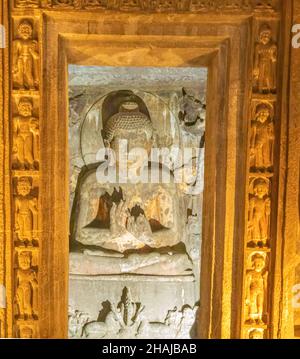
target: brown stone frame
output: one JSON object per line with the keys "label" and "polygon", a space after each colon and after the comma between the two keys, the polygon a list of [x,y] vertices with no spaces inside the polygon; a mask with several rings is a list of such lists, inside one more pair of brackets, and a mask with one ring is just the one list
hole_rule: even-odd
{"label": "brown stone frame", "polygon": [[[27,173],[10,172],[9,153],[6,146],[5,174],[6,214],[6,251],[5,255],[6,271],[7,307],[4,318],[6,336],[18,336],[20,323],[14,319],[14,285],[13,260],[14,248],[12,241],[13,229],[9,206],[10,186],[7,179],[23,176],[35,178],[34,185],[39,188],[40,235],[38,276],[39,286],[39,315],[34,324],[34,337],[66,337],[67,329],[68,232],[67,199],[68,188],[67,161],[63,160],[67,153],[67,126],[66,63],[101,65],[144,65],[136,61],[141,59],[149,65],[164,66],[209,66],[208,103],[208,137],[206,157],[203,252],[201,279],[201,290],[200,337],[207,338],[247,337],[242,323],[243,293],[244,263],[248,253],[245,249],[246,219],[248,196],[248,139],[252,73],[253,45],[256,39],[258,23],[267,22],[276,29],[280,17],[278,13],[265,11],[254,15],[251,11],[238,10],[226,16],[217,14],[188,14],[141,14],[137,13],[123,14],[118,12],[102,13],[100,17],[89,11],[81,12],[78,23],[78,13],[69,8],[55,11],[15,9],[12,13],[11,30],[16,19],[27,18],[32,19],[40,46],[43,80],[39,91],[28,95],[39,97],[40,108],[41,150],[39,172]],[[133,58],[131,50],[127,64],[114,55],[116,51],[126,51],[130,42],[134,48],[144,46],[144,53]],[[271,275],[268,306],[270,314],[275,308],[269,304],[277,301],[277,294],[272,292],[274,278],[280,276],[277,270]],[[98,42],[109,55],[109,61],[97,58],[92,50]],[[166,48],[166,59],[157,59],[156,48]],[[277,337],[276,327],[266,326],[266,336]],[[273,210],[272,235],[276,238],[276,210]],[[275,266],[275,250],[270,257],[270,265]],[[13,92],[9,92],[7,82],[5,88],[6,101]],[[4,131],[8,140],[8,125],[6,120]],[[7,52],[3,59],[7,69],[8,60]],[[273,195],[273,207],[276,208],[276,195]],[[241,48],[242,43],[246,44],[244,53]],[[276,189],[276,179],[273,184]]]}

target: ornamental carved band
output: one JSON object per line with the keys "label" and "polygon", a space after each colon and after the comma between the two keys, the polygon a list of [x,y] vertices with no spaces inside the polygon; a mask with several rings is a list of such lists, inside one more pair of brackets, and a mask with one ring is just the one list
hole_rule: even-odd
{"label": "ornamental carved band", "polygon": [[88,9],[113,10],[126,11],[148,11],[152,12],[169,11],[189,11],[196,12],[207,11],[246,10],[244,11],[260,10],[267,11],[265,10],[278,11],[278,0],[194,0],[15,0],[15,7],[20,8],[51,8],[55,9],[72,8],[81,10]]}
{"label": "ornamental carved band", "polygon": [[15,35],[12,44],[12,58],[11,62],[12,70],[12,115],[11,122],[12,142],[11,163],[13,187],[13,240],[14,266],[15,270],[14,277],[13,314],[16,321],[13,329],[14,336],[22,338],[33,338],[39,336],[38,323],[38,271],[40,238],[39,231],[39,111],[40,97],[39,93],[40,81],[40,54],[36,19],[32,17],[14,18],[13,25]]}
{"label": "ornamental carved band", "polygon": [[269,291],[270,283],[268,279],[271,266],[271,251],[275,245],[272,240],[271,235],[272,206],[271,199],[273,185],[274,169],[275,130],[277,81],[277,46],[273,30],[269,24],[259,22],[258,31],[254,36],[256,40],[254,47],[253,74],[253,92],[250,111],[249,158],[249,184],[248,221],[246,237],[244,292],[244,337],[252,339],[269,338],[270,332],[270,308]]}

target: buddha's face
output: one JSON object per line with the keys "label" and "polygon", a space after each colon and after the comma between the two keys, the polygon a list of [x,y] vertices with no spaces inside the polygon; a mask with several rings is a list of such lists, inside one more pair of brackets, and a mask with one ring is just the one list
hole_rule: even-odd
{"label": "buddha's face", "polygon": [[259,258],[255,258],[253,262],[253,266],[255,271],[257,272],[261,272],[264,268],[265,266],[265,262],[263,258],[257,257]]}
{"label": "buddha's face", "polygon": [[19,26],[18,31],[19,37],[24,40],[27,40],[32,38],[32,28],[30,24],[28,23],[23,23]]}
{"label": "buddha's face", "polygon": [[19,266],[22,270],[26,270],[30,268],[31,263],[30,254],[29,252],[24,252],[19,254]]}
{"label": "buddha's face", "polygon": [[119,150],[122,142],[122,151],[126,150],[123,146],[124,142],[127,144],[127,153],[134,149],[145,149],[149,155],[152,147],[152,140],[149,140],[149,136],[143,128],[135,130],[128,130],[120,129],[116,130],[113,138],[110,144],[110,148],[117,154],[119,154]]}
{"label": "buddha's face", "polygon": [[266,31],[262,31],[260,35],[260,42],[264,45],[266,45],[270,43],[272,37],[271,36],[271,31],[269,30],[264,30]]}
{"label": "buddha's face", "polygon": [[258,112],[257,117],[257,121],[261,122],[259,123],[264,123],[269,119],[270,115],[270,111],[266,108],[267,109],[263,109]]}
{"label": "buddha's face", "polygon": [[257,197],[263,199],[261,198],[265,198],[263,197],[268,194],[268,189],[266,184],[264,183],[259,183],[255,186],[254,191],[254,193]]}
{"label": "buddha's face", "polygon": [[26,196],[30,193],[31,189],[31,186],[29,181],[20,181],[17,186],[17,190],[18,194],[25,197]]}
{"label": "buddha's face", "polygon": [[18,110],[20,115],[24,117],[28,117],[32,115],[32,104],[29,102],[21,101],[18,106]]}

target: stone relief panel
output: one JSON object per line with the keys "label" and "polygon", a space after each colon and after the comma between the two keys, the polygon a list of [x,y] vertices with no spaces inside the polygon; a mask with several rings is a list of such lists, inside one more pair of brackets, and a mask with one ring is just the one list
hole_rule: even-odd
{"label": "stone relief panel", "polygon": [[21,249],[21,248],[17,250],[17,260],[18,266],[16,270],[16,276],[15,280],[16,286],[15,296],[16,316],[17,319],[28,320],[37,319],[38,315],[37,294],[38,282],[36,266],[37,266],[36,251],[32,249]]}
{"label": "stone relief panel", "polygon": [[39,166],[39,122],[34,113],[37,112],[34,108],[33,99],[29,97],[21,97],[17,100],[16,109],[17,113],[13,118],[13,144],[12,165],[14,170],[38,170]]}
{"label": "stone relief panel", "polygon": [[278,53],[277,45],[274,41],[271,27],[267,24],[262,24],[259,30],[259,36],[258,41],[255,47],[254,68],[254,73],[253,71],[254,79],[254,85],[253,89],[254,93],[268,94],[269,93],[276,93],[277,83],[277,51]]}
{"label": "stone relief panel", "polygon": [[270,218],[271,210],[270,187],[270,179],[262,177],[253,178],[250,183],[250,198],[249,202],[248,223],[248,247],[255,246],[266,247],[269,245],[270,233]]}
{"label": "stone relief panel", "polygon": [[275,139],[274,120],[274,108],[272,103],[268,102],[254,102],[253,106],[253,110],[251,126],[250,149],[250,166],[252,172],[265,172],[272,171],[273,167],[274,159],[274,143]]}
{"label": "stone relief panel", "polygon": [[[245,324],[250,325],[262,325],[267,324],[267,292],[268,274],[267,265],[268,258],[266,252],[255,252],[249,256],[248,263],[248,269],[246,273],[245,287],[246,291],[245,304]],[[250,332],[249,337],[257,334],[257,332]]]}
{"label": "stone relief panel", "polygon": [[17,245],[34,245],[38,243],[38,199],[37,188],[33,188],[33,179],[28,177],[21,177],[15,180],[14,210],[15,218],[15,228],[14,226],[15,240]]}
{"label": "stone relief panel", "polygon": [[33,91],[39,89],[39,83],[40,77],[39,73],[40,69],[39,58],[39,51],[38,42],[34,30],[34,23],[32,19],[23,19],[18,23],[16,20],[16,33],[12,48],[12,64],[13,86],[13,90],[29,90]]}
{"label": "stone relief panel", "polygon": [[[69,266],[72,309],[70,313],[70,336],[106,338],[113,337],[145,338],[162,335],[167,338],[188,336],[188,323],[196,318],[194,305],[199,299],[199,278],[201,258],[201,234],[206,108],[205,91],[178,86],[174,89],[174,80],[178,73],[178,69],[162,71],[155,69],[127,69],[124,75],[132,83],[142,88],[130,90],[113,90],[101,96],[101,88],[91,106],[87,106],[84,99],[89,99],[88,86],[70,86],[70,133],[79,129],[80,139],[78,144],[74,135],[69,135],[73,140],[71,146],[71,173],[70,186],[75,195],[71,199],[72,206]],[[95,288],[101,293],[101,301],[109,301],[107,313],[95,322],[90,322],[96,315]],[[117,310],[112,304],[116,304],[116,294],[123,282],[126,288],[128,308]],[[148,308],[148,301],[158,290],[162,301],[161,306]],[[145,308],[134,306],[129,293],[133,290]],[[78,292],[78,288],[90,293],[86,301]],[[185,149],[192,150],[189,158],[179,152]],[[144,150],[141,157],[131,156],[138,149]],[[70,76],[71,81],[82,81],[75,71],[75,77]],[[176,297],[165,296],[161,286]],[[103,173],[117,173],[116,177],[104,177]],[[168,317],[172,315],[180,318],[176,324]],[[123,75],[116,79],[120,87],[124,80]],[[123,69],[114,69],[112,74],[123,73]],[[111,294],[103,297],[107,290],[109,281]],[[96,73],[93,79],[87,78],[84,82],[95,82]],[[132,313],[130,321],[126,312],[129,308]],[[126,147],[121,147],[121,141],[126,141]],[[91,287],[84,279],[95,284]],[[95,167],[95,158],[99,161]]]}
{"label": "stone relief panel", "polygon": [[134,301],[130,289],[124,287],[121,297],[120,303],[112,303],[108,302],[108,311],[103,320],[104,321],[92,321],[89,314],[69,308],[69,338],[76,338],[99,339],[110,339],[117,338],[136,339],[141,338],[162,339],[160,338],[169,339],[173,338],[182,339],[187,339],[191,337],[191,333],[194,329],[198,307],[196,304],[193,308],[187,305],[180,309],[175,307],[167,312],[163,322],[152,322],[143,314],[146,307],[139,303]]}

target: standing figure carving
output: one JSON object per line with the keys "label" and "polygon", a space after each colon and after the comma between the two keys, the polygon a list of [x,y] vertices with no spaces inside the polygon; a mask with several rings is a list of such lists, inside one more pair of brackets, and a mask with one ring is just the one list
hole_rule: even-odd
{"label": "standing figure carving", "polygon": [[32,240],[37,240],[38,216],[37,199],[29,195],[32,188],[29,178],[23,177],[18,180],[17,187],[17,195],[15,199],[15,229],[17,236],[18,240],[24,243],[32,244]]}
{"label": "standing figure carving", "polygon": [[263,324],[263,319],[266,285],[267,287],[267,276],[268,274],[265,268],[266,265],[264,256],[258,253],[252,257],[252,269],[249,270],[246,275],[246,308],[247,306],[246,323],[249,324]]}
{"label": "standing figure carving", "polygon": [[39,87],[39,61],[38,44],[36,40],[33,40],[33,29],[32,25],[29,21],[25,20],[19,24],[18,29],[18,39],[13,41],[13,77],[14,89],[21,90],[37,90]]}
{"label": "standing figure carving", "polygon": [[250,142],[251,150],[250,157],[251,155],[251,168],[258,170],[267,170],[273,166],[273,153],[275,134],[274,136],[273,112],[273,108],[269,107],[272,106],[267,104],[262,103],[257,106],[256,111],[255,117],[251,125],[251,138]]}
{"label": "standing figure carving", "polygon": [[14,156],[15,160],[13,165],[15,169],[24,170],[33,170],[38,168],[39,150],[39,130],[38,119],[33,116],[33,106],[31,100],[26,98],[21,98],[18,105],[18,116],[15,116],[13,120],[13,148]]}
{"label": "standing figure carving", "polygon": [[254,181],[253,188],[253,196],[250,200],[249,207],[248,225],[249,235],[249,244],[257,246],[258,245],[266,246],[269,238],[269,230],[271,207],[271,201],[268,195],[269,191],[269,187],[267,181],[261,178],[259,178]]}
{"label": "standing figure carving", "polygon": [[272,36],[272,32],[269,26],[266,24],[261,27],[259,35],[259,41],[256,46],[255,50],[254,71],[254,88],[255,92],[264,93],[276,93],[277,63],[277,45],[273,43]]}
{"label": "standing figure carving", "polygon": [[18,255],[18,261],[19,267],[16,274],[16,282],[17,287],[16,292],[16,302],[18,310],[18,315],[20,318],[27,319],[35,317],[37,314],[37,288],[38,286],[37,275],[35,271],[31,266],[32,258],[32,253],[29,251],[21,251]]}

